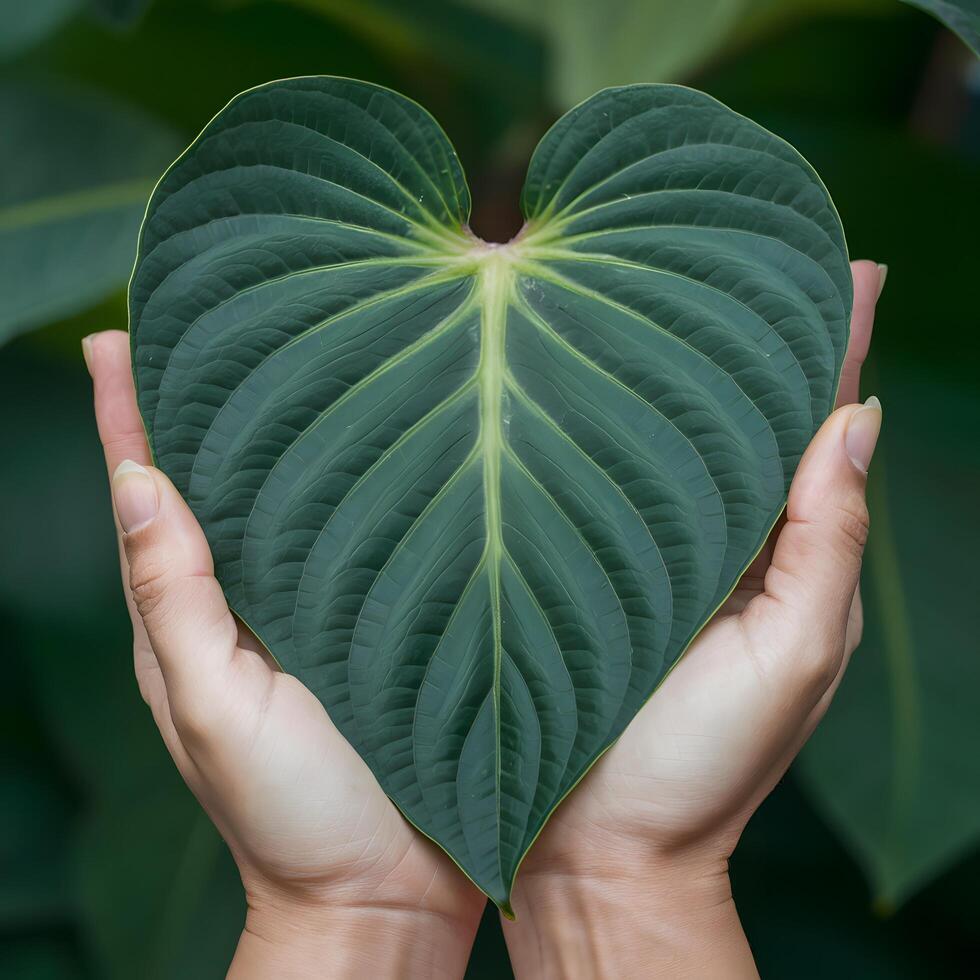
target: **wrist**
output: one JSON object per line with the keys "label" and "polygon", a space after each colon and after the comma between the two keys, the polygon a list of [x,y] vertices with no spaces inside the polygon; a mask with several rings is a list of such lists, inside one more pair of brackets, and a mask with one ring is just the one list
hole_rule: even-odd
{"label": "wrist", "polygon": [[651,867],[645,855],[619,864],[605,856],[592,868],[579,866],[573,871],[533,870],[518,880],[514,895],[515,922],[505,922],[504,930],[516,977],[584,977],[663,976],[678,980],[711,976],[720,980],[740,980],[758,977],[734,904],[725,861],[706,863],[693,859],[678,859]]}
{"label": "wrist", "polygon": [[459,978],[464,973],[480,916],[457,918],[419,908],[371,905],[317,907],[306,904],[257,903],[250,899],[245,926],[228,975],[231,980],[259,980],[274,976],[279,980],[304,980],[323,977],[422,978]]}

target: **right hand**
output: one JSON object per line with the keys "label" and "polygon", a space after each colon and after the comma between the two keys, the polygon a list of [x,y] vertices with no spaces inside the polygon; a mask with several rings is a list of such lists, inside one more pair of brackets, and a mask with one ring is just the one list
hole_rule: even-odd
{"label": "right hand", "polygon": [[868,349],[883,274],[873,262],[852,263],[855,299],[837,409],[818,431],[798,467],[789,494],[785,518],[726,601],[619,739],[551,818],[521,869],[513,897],[517,921],[503,927],[518,976],[586,976],[753,977],[756,972],[733,905],[726,864],[749,818],[779,780],[826,711],[861,635],[860,569],[868,522],[865,494],[866,473],[882,421],[877,399],[857,405],[860,368]]}

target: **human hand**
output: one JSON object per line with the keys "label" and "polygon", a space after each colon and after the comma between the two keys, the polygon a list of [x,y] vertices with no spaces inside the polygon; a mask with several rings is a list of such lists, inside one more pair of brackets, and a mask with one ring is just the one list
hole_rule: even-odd
{"label": "human hand", "polygon": [[862,632],[862,614],[858,583],[868,522],[864,482],[882,417],[876,400],[856,406],[861,365],[868,350],[877,300],[884,276],[873,262],[852,263],[855,292],[850,339],[835,413],[822,425],[800,464],[792,484],[785,516],[726,602],[620,738],[555,813],[521,867],[512,903],[518,919],[504,928],[517,976],[650,976],[727,978],[757,975],[732,902],[726,864],[749,817],[777,783],[827,709]]}
{"label": "human hand", "polygon": [[127,333],[109,330],[86,338],[82,345],[94,385],[97,422],[112,483],[124,587],[134,632],[134,658],[137,683],[179,771],[225,839],[239,868],[248,901],[246,926],[229,975],[235,977],[392,976],[461,977],[485,901],[445,855],[408,825],[384,794],[369,769],[331,722],[319,701],[297,679],[280,671],[255,637],[232,616],[216,578],[207,541],[192,513],[168,479],[153,467],[135,397]]}

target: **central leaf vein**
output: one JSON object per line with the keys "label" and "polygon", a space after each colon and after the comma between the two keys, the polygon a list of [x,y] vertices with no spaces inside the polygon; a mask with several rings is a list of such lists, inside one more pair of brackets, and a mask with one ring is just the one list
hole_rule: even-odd
{"label": "central leaf vein", "polygon": [[489,579],[494,664],[492,687],[496,760],[495,769],[495,793],[499,832],[501,753],[501,676],[502,656],[500,567],[504,551],[501,510],[501,461],[504,436],[504,407],[505,343],[507,312],[513,286],[512,270],[506,250],[489,249],[480,267],[480,285],[482,290],[481,347],[478,369],[480,398],[480,448],[483,464],[486,532],[485,561]]}

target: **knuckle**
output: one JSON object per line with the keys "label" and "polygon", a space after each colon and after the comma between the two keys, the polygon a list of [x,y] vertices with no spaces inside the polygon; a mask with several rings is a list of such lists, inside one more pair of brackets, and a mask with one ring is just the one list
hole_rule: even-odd
{"label": "knuckle", "polygon": [[167,568],[162,564],[146,558],[132,562],[130,573],[130,584],[135,606],[144,623],[158,615],[165,602],[168,592]]}
{"label": "knuckle", "polygon": [[778,640],[761,658],[764,662],[776,664],[774,676],[779,678],[777,686],[785,693],[790,690],[794,696],[810,702],[819,698],[834,680],[840,666],[842,641],[838,629],[828,624],[816,624],[803,610],[783,604],[777,632]]}
{"label": "knuckle", "polygon": [[847,553],[860,558],[862,554],[867,541],[870,527],[870,518],[867,506],[862,498],[841,506],[838,510],[836,523],[839,530],[841,542]]}

